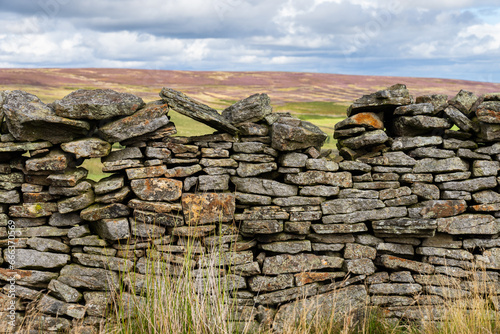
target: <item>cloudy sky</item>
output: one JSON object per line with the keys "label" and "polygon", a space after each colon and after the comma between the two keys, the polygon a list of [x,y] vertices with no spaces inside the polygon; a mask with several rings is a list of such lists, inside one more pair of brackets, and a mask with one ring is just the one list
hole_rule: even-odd
{"label": "cloudy sky", "polygon": [[452,78],[494,82],[500,82],[500,5],[494,0],[266,0],[0,0],[0,67],[118,67],[151,69],[257,71],[265,70]]}

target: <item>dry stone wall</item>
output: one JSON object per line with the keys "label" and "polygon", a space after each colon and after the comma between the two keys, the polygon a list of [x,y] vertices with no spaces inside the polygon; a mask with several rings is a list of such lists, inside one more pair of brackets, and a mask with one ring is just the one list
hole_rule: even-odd
{"label": "dry stone wall", "polygon": [[[357,99],[347,111],[347,118],[334,127],[339,150],[321,149],[327,136],[314,125],[285,113],[273,113],[268,95],[255,94],[219,112],[169,88],[162,89],[159,100],[145,104],[139,97],[109,90],[78,90],[48,106],[31,94],[20,91],[0,91],[0,249],[0,329],[7,331],[31,312],[35,327],[45,332],[67,330],[79,323],[90,332],[104,322],[110,294],[126,283],[127,273],[137,272],[138,285],[148,271],[147,258],[161,259],[171,271],[156,274],[174,274],[191,241],[193,269],[203,271],[215,250],[223,255],[218,263],[231,287],[240,322],[270,327],[279,332],[293,314],[294,300],[307,297],[300,305],[304,312],[327,315],[334,309],[339,313],[368,305],[380,307],[388,318],[422,319],[422,311],[440,319],[444,295],[467,296],[472,292],[471,281],[485,278],[493,296],[500,294],[500,200],[498,172],[500,168],[500,94],[489,94],[479,97],[463,90],[450,100],[441,94],[413,98],[402,84]],[[187,115],[218,130],[214,134],[191,137],[176,136],[175,126],[168,118],[169,109]],[[104,172],[113,174],[97,182],[91,181],[81,163],[88,158],[101,158]],[[442,286],[442,279],[457,283],[455,287]],[[121,298],[133,298],[122,291]]]}

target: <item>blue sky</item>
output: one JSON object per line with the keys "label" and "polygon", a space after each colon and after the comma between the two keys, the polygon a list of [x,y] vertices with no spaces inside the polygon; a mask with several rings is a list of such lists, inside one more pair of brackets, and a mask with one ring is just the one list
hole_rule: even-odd
{"label": "blue sky", "polygon": [[107,67],[180,70],[287,71],[450,78],[494,82],[500,82],[500,7],[497,0],[421,0],[417,1],[345,0],[147,0],[0,0],[0,67]]}

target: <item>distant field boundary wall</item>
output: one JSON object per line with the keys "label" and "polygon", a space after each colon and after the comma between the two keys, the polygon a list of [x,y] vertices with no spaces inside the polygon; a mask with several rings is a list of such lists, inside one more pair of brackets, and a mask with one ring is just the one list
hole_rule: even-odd
{"label": "distant field boundary wall", "polygon": [[[454,97],[435,95],[412,97],[404,85],[399,84],[355,100],[347,112],[347,118],[334,126],[339,150],[320,149],[327,136],[314,125],[285,113],[273,113],[268,95],[257,93],[219,112],[169,88],[162,89],[159,100],[145,104],[140,97],[110,90],[78,90],[48,105],[33,95],[22,91],[0,91],[0,309],[0,330],[17,329],[26,315],[31,314],[34,328],[43,332],[68,330],[79,323],[90,332],[106,321],[107,295],[117,290],[126,273],[147,274],[147,255],[161,257],[171,269],[182,264],[175,261],[186,254],[186,245],[194,241],[193,264],[195,270],[204,268],[213,249],[224,253],[219,265],[237,292],[233,292],[241,322],[271,327],[279,332],[292,315],[296,299],[307,297],[301,305],[308,313],[363,308],[367,304],[381,308],[386,317],[420,320],[423,312],[416,300],[426,302],[437,321],[445,294],[467,295],[477,267],[485,271],[489,285],[485,294],[500,295],[500,177],[500,93],[478,96],[463,90]],[[191,137],[174,136],[177,130],[167,114],[171,109],[217,129],[214,134]],[[80,166],[85,159],[101,158],[104,171],[114,174],[97,182],[87,179],[88,172]],[[442,277],[457,281],[459,290],[438,285]],[[118,142],[121,148],[111,149]]]}

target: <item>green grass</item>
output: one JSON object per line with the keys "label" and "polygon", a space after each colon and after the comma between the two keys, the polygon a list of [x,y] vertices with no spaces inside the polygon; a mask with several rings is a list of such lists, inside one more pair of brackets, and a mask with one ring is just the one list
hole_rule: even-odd
{"label": "green grass", "polygon": [[347,105],[330,102],[318,101],[311,102],[292,102],[277,106],[273,106],[273,112],[290,112],[293,114],[303,114],[324,115],[331,116],[344,117],[346,113]]}

